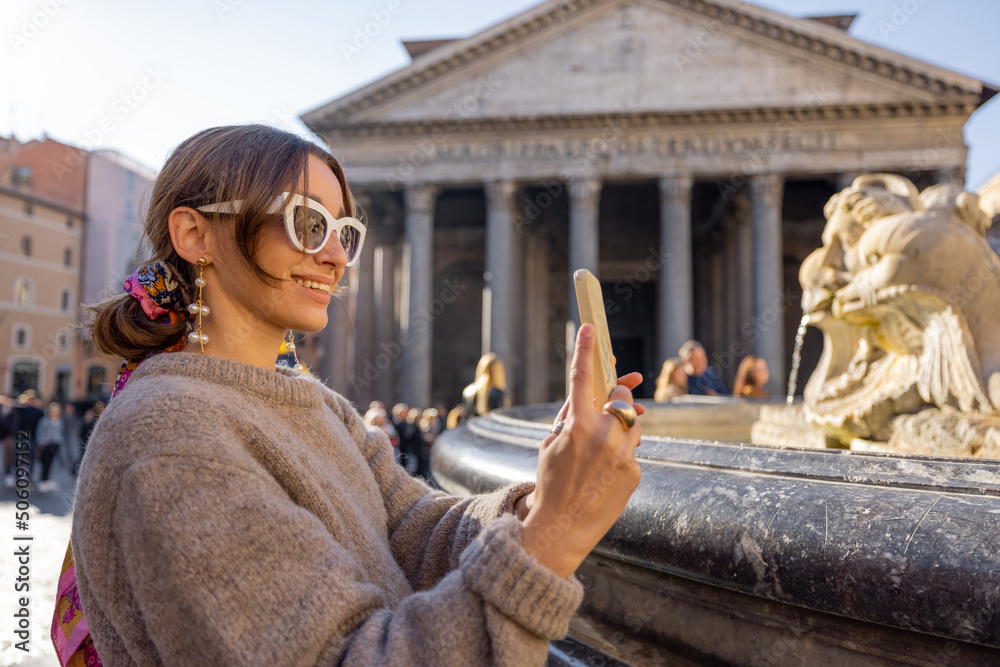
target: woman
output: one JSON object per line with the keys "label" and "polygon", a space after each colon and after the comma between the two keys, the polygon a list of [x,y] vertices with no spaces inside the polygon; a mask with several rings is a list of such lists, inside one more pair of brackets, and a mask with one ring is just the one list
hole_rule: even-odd
{"label": "woman", "polygon": [[506,378],[503,363],[496,354],[491,352],[483,355],[477,365],[475,380],[463,390],[463,399],[468,417],[486,414],[488,411],[506,406]]}
{"label": "woman", "polygon": [[106,664],[210,665],[417,664],[544,664],[547,640],[564,635],[583,590],[570,575],[617,518],[640,479],[634,456],[640,428],[625,428],[638,373],[623,377],[611,397],[627,404],[599,413],[590,396],[594,339],[592,327],[581,327],[574,358],[573,382],[557,428],[540,445],[537,485],[514,485],[483,496],[462,499],[434,492],[396,465],[385,432],[366,428],[350,403],[303,370],[275,366],[275,356],[289,330],[318,331],[327,324],[328,303],[348,264],[356,260],[364,234],[348,219],[356,209],[339,164],[326,151],[294,135],[258,125],[207,129],[177,146],[157,178],[145,224],[153,255],[129,280],[127,293],[96,306],[92,337],[101,350],[131,359],[93,435],[80,474],[71,538],[80,598],[99,658]]}
{"label": "woman", "polygon": [[47,414],[39,421],[37,429],[37,439],[40,445],[39,454],[42,466],[41,480],[38,485],[38,490],[43,493],[54,491],[59,488],[57,483],[49,479],[53,463],[56,459],[60,450],[65,444],[64,428],[61,416],[61,407],[59,403],[53,402],[49,404]]}
{"label": "woman", "polygon": [[687,394],[687,376],[682,361],[677,357],[665,359],[658,377],[654,397],[655,402],[662,403],[683,395]]}
{"label": "woman", "polygon": [[764,388],[769,379],[769,369],[764,358],[748,354],[741,362],[738,368],[734,384],[733,396],[742,397],[766,398],[770,395]]}

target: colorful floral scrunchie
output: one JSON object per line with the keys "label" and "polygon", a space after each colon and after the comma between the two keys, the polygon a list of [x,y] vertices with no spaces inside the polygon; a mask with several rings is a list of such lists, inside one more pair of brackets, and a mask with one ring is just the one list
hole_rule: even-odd
{"label": "colorful floral scrunchie", "polygon": [[[93,643],[79,597],[71,543],[67,548],[59,580],[55,607],[50,634],[60,664],[64,667],[102,667]],[[148,266],[141,267],[124,282],[124,290],[139,301],[146,315],[156,323],[171,324],[186,318],[186,297],[177,278],[166,263],[155,262]],[[136,368],[146,359],[157,354],[183,350],[187,339],[182,337],[177,343],[163,350],[155,352],[142,359],[124,360],[112,395],[112,399],[122,390]]]}

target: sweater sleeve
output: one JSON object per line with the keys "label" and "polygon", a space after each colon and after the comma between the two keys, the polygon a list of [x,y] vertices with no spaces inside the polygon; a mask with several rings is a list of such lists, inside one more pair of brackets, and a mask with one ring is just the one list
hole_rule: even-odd
{"label": "sweater sleeve", "polygon": [[456,570],[443,577],[434,587],[406,597],[394,610],[389,608],[380,589],[369,582],[355,555],[335,538],[314,515],[294,503],[273,479],[248,469],[208,459],[174,455],[143,460],[130,466],[122,478],[112,524],[120,539],[126,573],[143,623],[164,664],[344,665],[542,665],[549,639],[563,636],[583,593],[578,582],[560,578],[539,564],[520,546],[520,523],[511,515],[485,525],[462,553]]}
{"label": "sweater sleeve", "polygon": [[458,567],[460,556],[476,537],[483,526],[502,515],[513,512],[515,501],[534,490],[534,484],[530,482],[506,486],[491,493],[463,498],[432,490],[421,481],[410,476],[394,459],[391,444],[383,431],[366,427],[357,411],[343,398],[330,392],[338,401],[343,420],[354,440],[358,443],[376,478],[388,512],[389,535],[392,552],[415,589],[425,589],[435,584],[449,572]]}

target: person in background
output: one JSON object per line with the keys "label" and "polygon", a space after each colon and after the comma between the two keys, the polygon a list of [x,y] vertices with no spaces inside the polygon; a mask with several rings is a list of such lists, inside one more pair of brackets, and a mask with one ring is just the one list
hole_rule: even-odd
{"label": "person in background", "polygon": [[364,416],[364,424],[382,429],[387,435],[394,449],[394,457],[397,463],[400,461],[399,438],[394,427],[385,410],[380,401],[373,401],[369,409]]}
{"label": "person in background", "polygon": [[765,398],[770,395],[764,388],[769,379],[769,369],[764,358],[748,354],[741,362],[738,368],[734,384],[733,396]]}
{"label": "person in background", "polygon": [[412,475],[416,475],[419,462],[419,454],[422,440],[419,428],[419,421],[422,413],[419,408],[406,407],[405,412],[401,412],[402,420],[396,427],[400,442],[400,446],[401,465]]}
{"label": "person in background", "polygon": [[468,417],[483,415],[494,409],[505,407],[509,404],[506,395],[506,377],[503,363],[496,354],[491,352],[483,356],[477,364],[475,380],[463,390],[463,399]]}
{"label": "person in background", "polygon": [[82,420],[73,402],[67,402],[63,408],[62,418],[63,426],[63,439],[64,445],[60,452],[59,458],[65,465],[66,470],[72,470],[78,460],[80,447],[80,435]]}
{"label": "person in background", "polygon": [[683,365],[678,357],[671,357],[664,362],[657,380],[654,396],[654,400],[659,403],[666,402],[674,398],[687,394],[688,378]]}
{"label": "person in background", "polygon": [[73,476],[77,475],[82,461],[86,451],[88,442],[92,432],[96,426],[98,421],[104,410],[105,406],[104,402],[98,401],[91,409],[86,412],[80,427],[80,438],[81,446],[79,456],[75,463],[73,470]]}
{"label": "person in background", "polygon": [[53,402],[48,407],[48,413],[39,421],[37,429],[37,437],[40,447],[40,458],[42,466],[41,480],[38,485],[38,490],[43,493],[58,490],[58,484],[49,479],[53,462],[58,455],[60,448],[64,446],[64,428],[61,416],[61,407],[59,403]]}
{"label": "person in background", "polygon": [[13,402],[9,397],[0,395],[0,444],[2,448],[4,468],[4,483],[6,488],[13,488],[15,484],[14,469],[15,460],[14,437],[14,429],[15,415],[13,407]]}
{"label": "person in background", "polygon": [[26,433],[29,440],[29,461],[28,465],[29,477],[33,474],[34,463],[38,455],[38,449],[37,428],[40,421],[45,415],[42,409],[42,402],[35,394],[34,390],[27,390],[19,396],[17,405],[14,409],[14,427],[15,439],[18,433]]}
{"label": "person in background", "polygon": [[423,411],[419,423],[419,429],[421,436],[420,448],[418,455],[418,465],[417,476],[422,477],[426,480],[430,480],[430,452],[437,437],[444,429],[437,409],[429,408]]}
{"label": "person in background", "polygon": [[690,340],[683,344],[679,351],[679,357],[683,365],[684,370],[688,377],[688,393],[695,395],[724,396],[729,394],[715,369],[709,366],[706,352],[701,343],[696,340]]}

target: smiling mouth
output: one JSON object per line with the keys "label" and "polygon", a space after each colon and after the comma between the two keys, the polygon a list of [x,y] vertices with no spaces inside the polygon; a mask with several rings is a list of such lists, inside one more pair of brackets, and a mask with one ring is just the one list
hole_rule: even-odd
{"label": "smiling mouth", "polygon": [[325,283],[321,283],[313,281],[298,279],[300,278],[293,278],[294,282],[298,285],[329,295],[332,293],[332,285]]}

